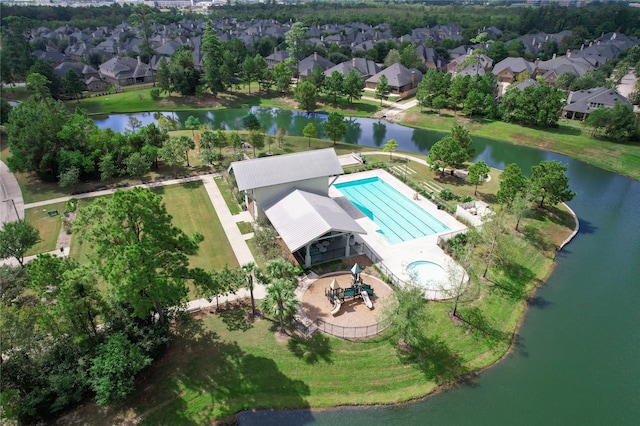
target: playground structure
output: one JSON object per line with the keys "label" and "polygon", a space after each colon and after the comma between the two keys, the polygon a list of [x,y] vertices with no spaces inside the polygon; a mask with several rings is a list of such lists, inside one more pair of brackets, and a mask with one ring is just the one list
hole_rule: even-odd
{"label": "playground structure", "polygon": [[330,313],[334,316],[339,312],[343,303],[348,299],[353,299],[359,297],[363,300],[365,304],[369,309],[373,309],[373,304],[370,297],[374,295],[374,291],[371,286],[363,282],[360,276],[361,270],[357,262],[351,270],[352,276],[351,286],[348,288],[343,288],[337,287],[337,281],[334,279],[331,283],[329,289],[325,289],[325,295],[334,306]]}

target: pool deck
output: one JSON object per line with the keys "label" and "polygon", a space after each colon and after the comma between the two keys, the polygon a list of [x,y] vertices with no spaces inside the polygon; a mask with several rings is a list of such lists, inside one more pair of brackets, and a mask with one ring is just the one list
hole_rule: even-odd
{"label": "pool deck", "polygon": [[[396,276],[403,280],[409,280],[410,278],[405,269],[408,264],[415,261],[425,260],[440,264],[446,271],[451,264],[457,269],[461,268],[453,260],[439,248],[437,244],[438,236],[467,229],[465,225],[457,221],[454,217],[442,210],[438,210],[436,204],[421,196],[414,202],[449,228],[446,232],[423,237],[408,241],[394,244],[389,243],[387,239],[376,231],[380,228],[352,204],[332,185],[329,190],[329,195],[368,233],[356,236],[356,241],[360,240],[364,241]],[[375,177],[380,178],[409,199],[413,199],[415,192],[394,176],[384,170],[373,170],[364,172],[354,173],[340,176],[334,183],[340,183]],[[439,299],[448,298],[444,292],[428,290],[426,296],[430,299]]]}

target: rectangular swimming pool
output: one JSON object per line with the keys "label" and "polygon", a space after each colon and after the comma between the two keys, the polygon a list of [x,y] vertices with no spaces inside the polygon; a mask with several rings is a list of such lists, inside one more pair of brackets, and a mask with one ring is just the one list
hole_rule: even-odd
{"label": "rectangular swimming pool", "polygon": [[448,231],[449,228],[431,215],[413,201],[403,195],[378,177],[374,177],[334,185],[342,194],[364,214],[368,217],[380,228],[379,232],[384,235],[391,244],[408,241],[422,237]]}

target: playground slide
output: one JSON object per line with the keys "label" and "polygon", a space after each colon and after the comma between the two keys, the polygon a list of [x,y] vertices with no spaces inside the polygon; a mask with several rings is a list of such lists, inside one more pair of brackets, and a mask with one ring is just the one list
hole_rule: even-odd
{"label": "playground slide", "polygon": [[334,307],[332,311],[331,312],[332,315],[334,316],[339,312],[341,308],[341,304],[340,300],[336,299],[335,301],[334,299]]}
{"label": "playground slide", "polygon": [[369,309],[373,309],[373,304],[369,297],[368,293],[367,292],[363,290],[362,292],[361,290],[361,295],[363,299],[365,304]]}

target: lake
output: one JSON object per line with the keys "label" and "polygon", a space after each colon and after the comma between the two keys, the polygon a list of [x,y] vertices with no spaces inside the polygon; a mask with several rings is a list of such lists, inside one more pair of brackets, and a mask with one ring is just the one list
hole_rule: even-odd
{"label": "lake", "polygon": [[[437,425],[636,425],[640,416],[640,188],[640,183],[560,155],[482,138],[474,138],[477,160],[483,160],[493,167],[502,168],[508,163],[517,162],[527,174],[531,166],[543,160],[556,160],[569,164],[568,172],[571,188],[578,193],[569,204],[580,219],[580,232],[573,241],[558,254],[556,269],[543,287],[539,289],[519,331],[513,352],[497,365],[479,375],[473,384],[460,385],[422,401],[393,407],[359,408],[344,408],[315,412],[309,410],[248,412],[240,415],[240,425],[299,424],[369,426],[373,424],[402,425],[432,424]],[[415,129],[369,119],[351,119],[346,141],[368,146],[380,146],[393,137],[402,151],[425,153],[443,133]],[[263,108],[252,108],[261,123],[271,134],[279,127],[287,127],[288,134],[299,135],[309,120],[322,121],[326,116]],[[202,122],[229,129],[240,128],[240,120],[249,110],[222,110],[213,112],[197,111],[174,113],[182,123],[191,115],[198,116]],[[111,116],[98,125],[124,131],[128,116]],[[151,122],[153,114],[145,118]]]}

